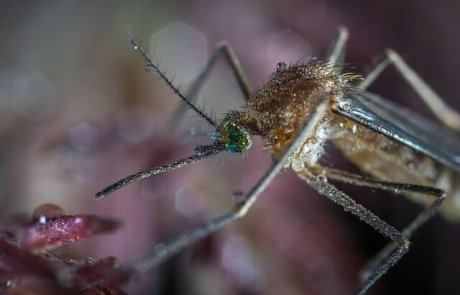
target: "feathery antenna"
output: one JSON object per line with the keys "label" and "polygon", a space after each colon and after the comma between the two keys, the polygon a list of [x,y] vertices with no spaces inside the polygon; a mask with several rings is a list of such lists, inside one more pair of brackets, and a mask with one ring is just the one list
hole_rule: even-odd
{"label": "feathery antenna", "polygon": [[152,70],[158,73],[160,76],[175,93],[189,106],[200,116],[205,120],[212,126],[217,129],[218,125],[212,118],[207,115],[201,110],[181,92],[178,88],[174,86],[171,80],[165,75],[164,71],[160,70],[158,66],[154,64],[151,58],[146,54],[144,50],[139,44],[136,40],[133,35],[129,35],[128,39],[135,51],[139,52],[144,59],[146,63],[145,67],[148,71]]}

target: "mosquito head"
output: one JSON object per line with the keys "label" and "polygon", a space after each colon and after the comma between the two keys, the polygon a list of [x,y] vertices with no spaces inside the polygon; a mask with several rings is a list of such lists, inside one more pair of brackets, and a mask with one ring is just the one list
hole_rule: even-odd
{"label": "mosquito head", "polygon": [[232,154],[240,154],[246,152],[250,147],[252,143],[251,136],[249,132],[242,126],[234,120],[232,115],[227,115],[220,125],[221,140],[222,140],[225,146],[226,151]]}

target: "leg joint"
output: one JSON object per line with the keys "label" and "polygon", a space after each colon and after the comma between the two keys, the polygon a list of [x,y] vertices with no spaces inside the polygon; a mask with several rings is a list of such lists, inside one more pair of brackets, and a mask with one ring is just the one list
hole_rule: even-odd
{"label": "leg joint", "polygon": [[401,59],[400,55],[394,50],[390,48],[386,48],[384,52],[385,56],[391,61],[393,62],[400,61]]}
{"label": "leg joint", "polygon": [[225,40],[223,40],[216,43],[215,48],[220,51],[230,47],[229,43]]}

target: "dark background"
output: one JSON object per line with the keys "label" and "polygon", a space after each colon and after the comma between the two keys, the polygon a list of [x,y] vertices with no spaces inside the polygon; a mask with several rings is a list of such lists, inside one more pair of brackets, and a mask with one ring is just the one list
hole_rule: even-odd
{"label": "dark background", "polygon": [[[317,55],[327,49],[338,25],[345,25],[350,31],[347,60],[350,67],[361,73],[384,48],[393,48],[403,55],[411,66],[454,108],[460,109],[458,79],[460,65],[459,18],[460,5],[453,1],[299,1],[146,1],[133,3],[110,1],[1,1],[0,6],[0,213],[4,220],[13,213],[30,212],[41,203],[57,203],[70,213],[89,212],[119,218],[126,224],[116,233],[77,243],[70,248],[75,257],[102,257],[114,255],[127,262],[183,230],[231,208],[231,193],[236,190],[247,191],[270,164],[270,156],[259,140],[244,159],[223,155],[193,166],[132,185],[99,202],[93,201],[93,194],[106,185],[133,172],[190,155],[195,145],[207,140],[189,135],[190,127],[208,130],[196,115],[187,113],[178,130],[172,131],[168,120],[181,102],[154,74],[145,73],[142,61],[127,43],[128,33],[133,32],[171,77],[185,89],[211,52],[215,43],[224,39],[232,43],[253,88],[264,82],[280,61],[290,62]],[[359,268],[385,243],[378,235],[310,190],[292,172],[285,172],[274,182],[246,218],[196,245],[159,268],[141,276],[126,288],[132,294],[349,294],[356,285]],[[409,254],[382,279],[368,294],[460,294],[457,268],[460,263],[460,227],[436,217],[413,238],[414,244]],[[227,109],[237,109],[244,102],[229,71],[221,62],[197,103],[220,118]],[[419,209],[416,205],[397,197],[350,187],[346,190],[392,224],[403,225]],[[430,117],[428,110],[393,70],[389,70],[371,90]],[[336,166],[354,169],[332,150],[325,160]]]}

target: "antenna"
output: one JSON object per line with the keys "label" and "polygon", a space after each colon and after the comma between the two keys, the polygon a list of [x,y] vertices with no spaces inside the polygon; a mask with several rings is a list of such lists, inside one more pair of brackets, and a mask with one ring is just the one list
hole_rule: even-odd
{"label": "antenna", "polygon": [[160,76],[175,93],[189,106],[200,116],[205,120],[212,126],[217,129],[218,128],[218,124],[201,110],[181,92],[178,88],[174,86],[171,80],[166,76],[165,72],[160,69],[145,52],[144,50],[139,44],[132,34],[128,38],[135,51],[137,51],[144,59],[146,63],[145,68],[148,71],[153,71],[157,72]]}

